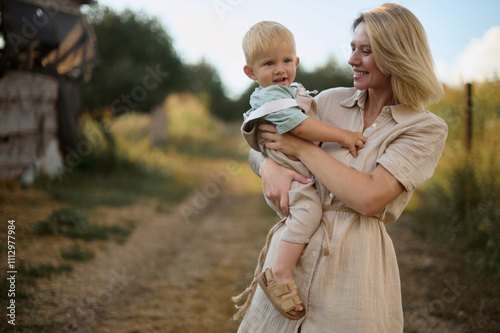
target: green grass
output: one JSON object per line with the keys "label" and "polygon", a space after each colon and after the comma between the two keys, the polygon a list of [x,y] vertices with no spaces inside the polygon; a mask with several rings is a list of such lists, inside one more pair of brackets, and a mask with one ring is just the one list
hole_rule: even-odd
{"label": "green grass", "polygon": [[24,277],[31,278],[50,278],[54,275],[60,274],[73,271],[73,267],[71,265],[63,263],[57,266],[50,264],[41,263],[36,266],[32,266],[28,265],[28,266],[21,264],[18,269],[18,273]]}
{"label": "green grass", "polygon": [[121,244],[124,243],[134,230],[135,224],[131,221],[126,221],[125,226],[115,224],[108,226],[101,226],[90,224],[87,218],[80,209],[74,208],[63,208],[52,213],[48,219],[36,222],[32,224],[32,228],[35,233],[41,235],[63,235],[69,238],[80,239],[87,241],[100,240],[104,241],[111,238]]}
{"label": "green grass", "polygon": [[[107,172],[104,166],[102,170],[76,169],[64,175],[61,181],[57,180],[38,184],[47,191],[58,201],[82,208],[91,208],[102,206],[120,207],[133,204],[142,198],[160,198],[164,200],[174,202],[183,198],[193,187],[180,182],[174,177],[153,169],[149,170],[144,166],[124,162],[117,165],[113,171]],[[94,165],[101,165],[98,161]]]}
{"label": "green grass", "polygon": [[37,222],[32,225],[33,231],[38,234],[52,235],[56,235],[60,234],[67,235],[74,233],[84,232],[89,226],[88,220],[81,210],[72,208],[65,208],[53,212],[47,220]]}
{"label": "green grass", "polygon": [[225,142],[226,141],[235,140],[235,135],[231,132],[226,138],[218,140],[202,140],[197,138],[187,137],[173,137],[161,147],[167,152],[173,149],[180,154],[217,159],[230,159],[240,161],[244,161],[248,159],[248,148],[243,152],[236,150],[229,147],[235,143]]}
{"label": "green grass", "polygon": [[463,126],[462,109],[463,93],[461,89],[446,88],[446,98],[430,109],[443,118],[449,124],[449,134],[446,147],[434,176],[424,187],[416,192],[417,207],[410,211],[418,222],[417,230],[428,239],[433,239],[458,253],[463,262],[464,266],[482,276],[487,276],[491,279],[500,281],[500,177],[500,155],[496,153],[500,142],[497,129],[500,125],[500,81],[473,85],[473,135],[471,152],[467,152],[463,144]]}
{"label": "green grass", "polygon": [[67,249],[61,249],[61,257],[64,259],[76,261],[85,262],[90,260],[94,258],[95,254],[92,250],[88,250],[82,249],[76,242],[71,248]]}

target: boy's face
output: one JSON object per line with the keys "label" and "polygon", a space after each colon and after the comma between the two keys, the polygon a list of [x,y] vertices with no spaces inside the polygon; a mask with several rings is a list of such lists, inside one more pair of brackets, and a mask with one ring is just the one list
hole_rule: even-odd
{"label": "boy's face", "polygon": [[291,46],[285,43],[279,47],[267,50],[256,57],[252,64],[248,64],[244,66],[244,71],[248,77],[253,80],[257,80],[261,87],[265,87],[277,84],[288,86],[294,81],[296,73],[296,69],[299,63],[299,59],[296,55],[295,49]]}

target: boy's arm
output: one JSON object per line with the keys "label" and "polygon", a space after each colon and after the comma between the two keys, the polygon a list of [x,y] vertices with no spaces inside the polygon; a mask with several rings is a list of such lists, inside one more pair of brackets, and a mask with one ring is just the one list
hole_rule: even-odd
{"label": "boy's arm", "polygon": [[363,148],[366,138],[359,132],[354,132],[327,124],[317,119],[311,118],[307,118],[289,132],[303,139],[318,142],[337,142],[342,146],[350,149],[354,157],[358,156],[356,150]]}

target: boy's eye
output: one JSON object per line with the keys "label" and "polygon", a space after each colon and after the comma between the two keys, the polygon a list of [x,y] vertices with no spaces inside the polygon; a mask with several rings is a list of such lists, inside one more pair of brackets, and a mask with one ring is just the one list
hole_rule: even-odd
{"label": "boy's eye", "polygon": [[271,66],[272,64],[272,62],[267,62],[263,65],[266,66]]}

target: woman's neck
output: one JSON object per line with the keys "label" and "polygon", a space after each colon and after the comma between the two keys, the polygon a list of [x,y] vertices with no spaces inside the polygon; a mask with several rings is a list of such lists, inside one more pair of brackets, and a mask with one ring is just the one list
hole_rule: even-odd
{"label": "woman's neck", "polygon": [[368,89],[364,110],[364,130],[373,124],[378,116],[381,112],[384,106],[390,105],[394,104],[394,99],[392,89],[385,89],[382,91],[377,91],[372,89]]}

